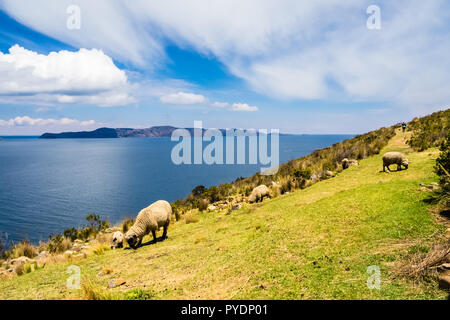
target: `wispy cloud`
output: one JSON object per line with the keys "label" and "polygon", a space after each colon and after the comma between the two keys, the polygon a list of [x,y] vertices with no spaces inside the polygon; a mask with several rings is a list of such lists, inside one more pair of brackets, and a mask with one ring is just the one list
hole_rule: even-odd
{"label": "wispy cloud", "polygon": [[204,103],[208,101],[207,98],[202,95],[198,94],[189,93],[183,92],[177,92],[179,93],[175,93],[164,95],[160,97],[160,101],[165,104],[184,105],[200,104]]}
{"label": "wispy cloud", "polygon": [[235,103],[231,104],[226,102],[214,102],[211,106],[218,108],[220,108],[231,111],[242,112],[254,112],[259,110],[257,106],[251,106],[245,103]]}
{"label": "wispy cloud", "polygon": [[93,120],[82,121],[74,119],[66,118],[55,119],[51,118],[44,119],[42,118],[32,118],[28,116],[23,116],[21,117],[16,117],[8,120],[4,120],[0,119],[0,126],[6,127],[25,126],[50,126],[54,125],[63,126],[73,125],[84,126],[91,126],[97,123]]}

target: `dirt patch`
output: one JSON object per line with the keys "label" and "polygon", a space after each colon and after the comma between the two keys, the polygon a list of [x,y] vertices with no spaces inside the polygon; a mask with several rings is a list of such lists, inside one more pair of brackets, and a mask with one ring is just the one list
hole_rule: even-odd
{"label": "dirt patch", "polygon": [[145,259],[147,260],[151,260],[159,258],[164,256],[168,256],[170,254],[166,253],[158,253],[160,254],[156,254],[150,255],[150,256]]}

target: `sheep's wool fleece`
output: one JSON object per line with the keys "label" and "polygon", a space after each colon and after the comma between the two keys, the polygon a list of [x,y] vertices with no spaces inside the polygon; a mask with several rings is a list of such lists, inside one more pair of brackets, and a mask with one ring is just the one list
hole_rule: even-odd
{"label": "sheep's wool fleece", "polygon": [[171,216],[172,211],[171,206],[168,202],[163,200],[159,200],[154,203],[148,207],[140,211],[137,217],[134,225],[130,228],[129,232],[133,233],[139,236],[143,236],[147,234],[152,230],[157,230],[170,222]]}
{"label": "sheep's wool fleece", "polygon": [[256,201],[256,200],[269,195],[269,190],[266,185],[261,185],[259,186],[254,188],[249,198],[250,201],[252,202]]}
{"label": "sheep's wool fleece", "polygon": [[399,164],[404,163],[402,162],[408,163],[408,161],[406,157],[403,153],[397,152],[389,152],[383,155],[383,162],[386,164]]}

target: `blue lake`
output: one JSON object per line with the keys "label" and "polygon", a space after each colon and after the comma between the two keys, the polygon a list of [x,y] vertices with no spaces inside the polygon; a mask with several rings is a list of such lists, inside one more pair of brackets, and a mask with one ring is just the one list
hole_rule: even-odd
{"label": "blue lake", "polygon": [[[167,138],[95,139],[78,139],[44,140],[33,138],[4,138],[0,143],[0,233],[4,240],[17,242],[26,238],[36,243],[40,240],[47,240],[50,233],[58,233],[67,228],[85,225],[85,216],[93,212],[115,223],[127,216],[134,216],[143,208],[160,198],[171,202],[177,199],[186,197],[196,185],[208,186],[231,182],[240,176],[246,177],[252,175],[260,170],[259,165],[174,165],[171,160],[171,152],[176,143]],[[294,135],[280,137],[279,157],[281,163],[306,155],[317,149],[322,148],[351,137],[350,135]]]}

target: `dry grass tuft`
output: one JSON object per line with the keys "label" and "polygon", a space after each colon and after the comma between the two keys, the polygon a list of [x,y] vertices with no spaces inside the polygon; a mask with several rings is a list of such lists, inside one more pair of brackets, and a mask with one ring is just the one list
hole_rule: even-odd
{"label": "dry grass tuft", "polygon": [[96,240],[97,243],[107,245],[111,244],[112,238],[112,234],[98,234],[95,240]]}
{"label": "dry grass tuft", "polygon": [[94,250],[92,252],[96,255],[101,255],[105,253],[106,251],[110,250],[110,247],[108,245],[102,244],[97,244],[93,249]]}
{"label": "dry grass tuft", "polygon": [[12,258],[17,258],[23,256],[30,258],[34,258],[37,254],[37,250],[28,240],[24,240],[13,247],[12,252]]}
{"label": "dry grass tuft", "polygon": [[396,273],[400,275],[409,277],[410,278],[417,279],[426,276],[432,275],[436,273],[436,267],[448,261],[450,257],[450,240],[449,242],[437,244],[432,247],[429,253],[425,254],[417,254],[412,257],[409,261],[407,261],[406,265],[399,268]]}
{"label": "dry grass tuft", "polygon": [[19,276],[23,275],[25,273],[25,269],[23,264],[19,264],[14,268],[14,272]]}
{"label": "dry grass tuft", "polygon": [[118,300],[119,296],[118,295],[108,291],[94,284],[90,281],[84,281],[82,285],[82,289],[83,295],[86,300]]}
{"label": "dry grass tuft", "polygon": [[129,218],[125,218],[122,223],[122,232],[125,234],[133,225],[135,221],[135,219],[133,218],[127,217]]}
{"label": "dry grass tuft", "polygon": [[110,266],[105,266],[105,267],[101,269],[100,273],[103,275],[108,275],[113,273],[113,268]]}
{"label": "dry grass tuft", "polygon": [[199,221],[199,219],[193,215],[191,214],[187,214],[184,216],[186,224],[195,223]]}

